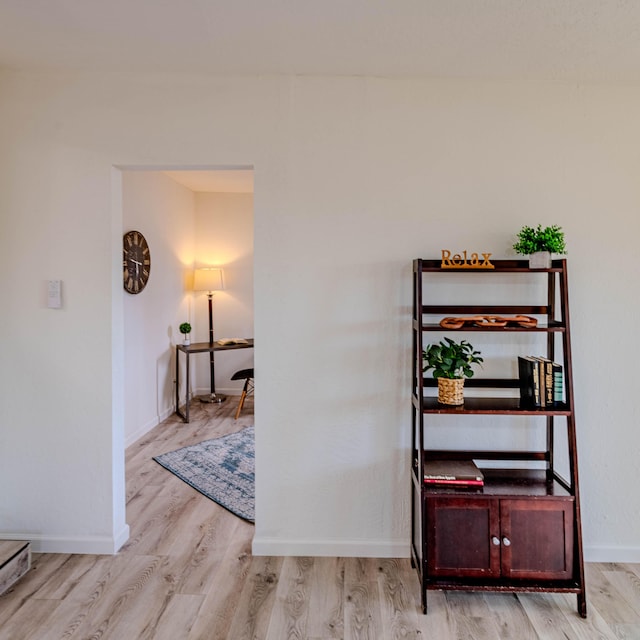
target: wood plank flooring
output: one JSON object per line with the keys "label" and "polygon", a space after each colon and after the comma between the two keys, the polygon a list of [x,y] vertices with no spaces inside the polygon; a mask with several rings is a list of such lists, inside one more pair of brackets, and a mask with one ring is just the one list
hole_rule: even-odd
{"label": "wood plank flooring", "polygon": [[192,423],[187,424],[173,416],[126,450],[127,518],[132,537],[115,556],[33,554],[33,569],[0,598],[0,640],[397,640],[592,640],[640,640],[640,564],[587,564],[588,619],[577,616],[575,596],[559,594],[503,594],[429,591],[429,615],[421,616],[419,584],[408,559],[252,557],[250,551],[254,528],[186,485],[151,459],[154,455],[238,430],[253,422],[251,397],[238,421],[232,420],[236,402],[231,398],[221,405],[192,404]]}

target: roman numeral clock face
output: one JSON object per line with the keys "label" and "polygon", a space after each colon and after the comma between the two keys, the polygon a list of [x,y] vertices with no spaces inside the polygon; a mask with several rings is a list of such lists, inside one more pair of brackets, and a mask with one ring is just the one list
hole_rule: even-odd
{"label": "roman numeral clock face", "polygon": [[149,247],[145,238],[139,231],[130,231],[123,236],[123,284],[126,291],[132,294],[139,294],[145,287],[149,278],[151,264]]}

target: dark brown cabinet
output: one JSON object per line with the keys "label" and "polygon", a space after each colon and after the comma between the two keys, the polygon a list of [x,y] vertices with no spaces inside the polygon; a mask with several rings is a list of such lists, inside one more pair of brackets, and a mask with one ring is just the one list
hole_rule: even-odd
{"label": "dark brown cabinet", "polygon": [[520,499],[499,499],[480,496],[472,498],[459,497],[427,496],[426,503],[429,525],[427,533],[428,562],[432,576],[482,577],[539,580],[571,578],[573,567],[573,500],[569,498],[540,500]]}
{"label": "dark brown cabinet", "polygon": [[[554,260],[550,269],[531,270],[525,260],[494,260],[494,269],[441,269],[439,260],[414,260],[412,438],[412,563],[420,577],[423,610],[426,614],[428,589],[515,591],[545,591],[577,594],[577,611],[585,618],[586,611],[573,388],[566,260]],[[497,378],[478,377],[465,382],[465,404],[453,407],[440,404],[435,396],[436,381],[422,373],[422,353],[431,332],[436,341],[444,335],[458,340],[469,336],[454,336],[454,332],[474,332],[473,343],[491,331],[490,342],[515,342],[518,351],[518,339],[523,337],[524,349],[530,348],[530,337],[536,333],[544,347],[543,356],[563,364],[564,401],[540,409],[521,402],[516,366],[511,362],[509,375]],[[442,447],[442,431],[437,448],[431,444],[430,428],[435,418],[448,420],[452,432],[472,416],[491,416],[491,424],[504,434],[513,429],[528,428],[531,439],[546,444],[512,449],[489,438],[479,439],[490,446],[480,448]],[[482,487],[458,487],[424,483],[425,460],[474,460],[486,476]],[[442,329],[437,318],[470,315],[530,315],[539,319],[537,326],[480,327],[465,325],[462,329]],[[486,304],[463,304],[448,302],[449,290],[436,282],[445,273],[448,288],[467,283],[477,299],[480,286],[486,287]],[[513,288],[516,282],[520,301],[515,304],[494,304],[496,289],[505,285]],[[541,437],[536,440],[531,431],[539,432]]]}

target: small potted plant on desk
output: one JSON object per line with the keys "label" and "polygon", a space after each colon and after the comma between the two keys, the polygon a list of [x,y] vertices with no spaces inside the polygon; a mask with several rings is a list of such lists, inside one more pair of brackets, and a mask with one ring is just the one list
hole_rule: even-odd
{"label": "small potted plant on desk", "polygon": [[463,390],[465,378],[470,378],[474,375],[472,364],[481,364],[484,360],[468,341],[463,340],[458,343],[447,337],[441,342],[429,345],[423,352],[424,372],[433,369],[433,376],[438,382],[438,401],[443,404],[454,405],[462,405],[464,401]]}
{"label": "small potted plant on desk", "polygon": [[517,237],[518,241],[513,245],[513,249],[519,254],[529,256],[529,262],[530,268],[544,269],[551,267],[551,253],[562,254],[566,253],[566,248],[564,234],[560,226],[555,225],[544,228],[539,224],[535,229],[525,225],[519,232]]}
{"label": "small potted plant on desk", "polygon": [[183,334],[183,346],[190,346],[190,337],[189,335],[192,329],[191,325],[187,322],[183,322],[179,327],[179,331]]}

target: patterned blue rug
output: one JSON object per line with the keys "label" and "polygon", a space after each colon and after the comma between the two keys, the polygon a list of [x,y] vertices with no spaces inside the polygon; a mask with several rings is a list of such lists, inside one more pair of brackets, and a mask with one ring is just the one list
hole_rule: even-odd
{"label": "patterned blue rug", "polygon": [[249,426],[238,432],[226,435],[222,437],[205,441],[154,457],[154,460],[201,493],[238,516],[250,522],[255,522],[254,507],[255,494],[254,483],[255,454],[254,443],[254,426]]}

